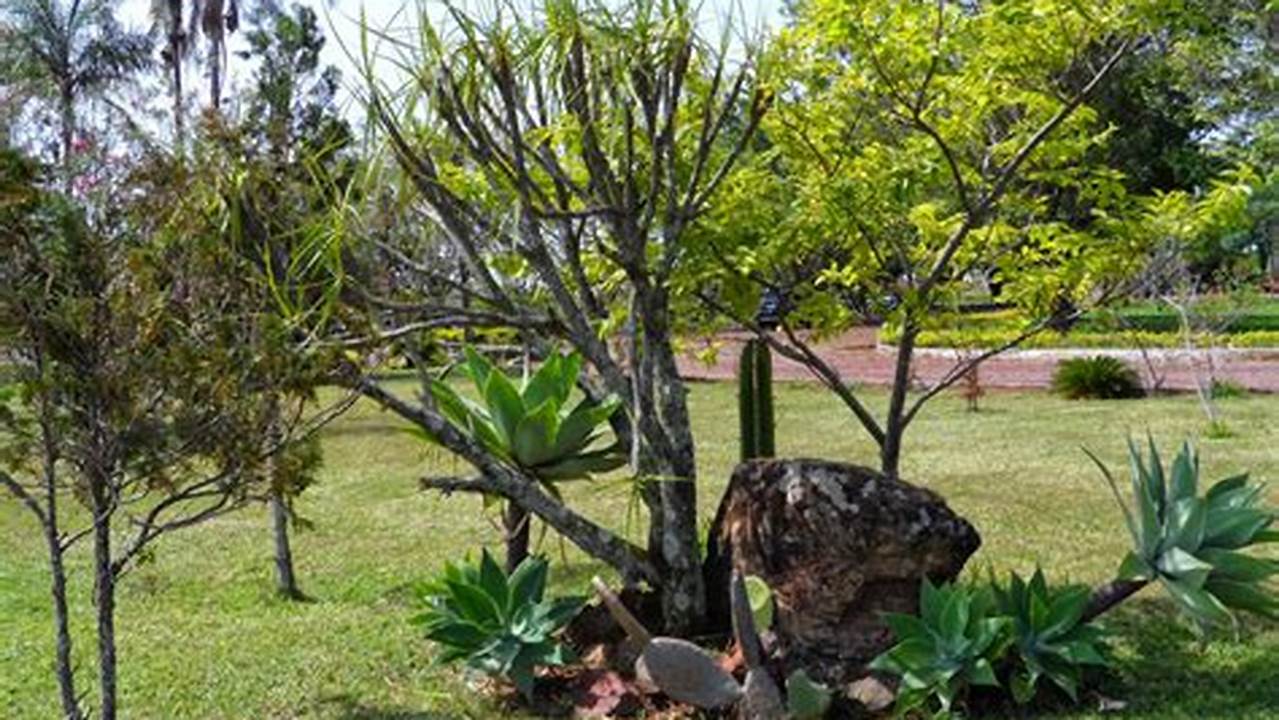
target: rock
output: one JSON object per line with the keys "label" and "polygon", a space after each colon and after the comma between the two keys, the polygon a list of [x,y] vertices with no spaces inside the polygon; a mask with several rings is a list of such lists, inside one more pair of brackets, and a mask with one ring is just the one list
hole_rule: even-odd
{"label": "rock", "polygon": [[729,706],[741,698],[742,690],[735,678],[723,669],[715,657],[697,645],[677,638],[657,637],[647,644],[636,664],[636,675],[640,682],[648,680],[673,700],[705,709],[716,709]]}
{"label": "rock", "polygon": [[740,720],[773,720],[784,717],[786,713],[780,690],[766,669],[756,669],[748,670],[743,687],[743,692],[737,715]]}
{"label": "rock", "polygon": [[858,702],[873,714],[889,709],[895,701],[895,694],[882,682],[874,676],[867,676],[848,685],[845,692],[847,697]]}
{"label": "rock", "polygon": [[[787,667],[806,667],[815,679],[842,687],[859,668],[891,645],[893,636],[881,617],[883,611],[917,613],[919,586],[925,576],[937,583],[954,579],[981,542],[973,526],[953,512],[937,494],[859,466],[819,460],[755,460],[737,467],[711,529],[706,569],[709,599],[728,598],[731,569],[761,577],[774,592],[776,647]],[[726,620],[729,608],[712,606],[712,611]]]}

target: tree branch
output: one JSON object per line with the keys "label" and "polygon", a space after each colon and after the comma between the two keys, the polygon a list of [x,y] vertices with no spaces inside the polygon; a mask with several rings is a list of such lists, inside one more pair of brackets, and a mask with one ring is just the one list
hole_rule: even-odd
{"label": "tree branch", "polygon": [[455,480],[452,484],[441,482],[442,487],[501,495],[535,515],[589,554],[609,564],[630,580],[644,580],[657,585],[660,576],[643,551],[610,531],[580,515],[545,493],[533,479],[499,462],[480,446],[432,409],[408,403],[367,378],[354,380],[355,387],[365,396],[424,430],[442,446],[460,456],[481,472],[474,480]]}

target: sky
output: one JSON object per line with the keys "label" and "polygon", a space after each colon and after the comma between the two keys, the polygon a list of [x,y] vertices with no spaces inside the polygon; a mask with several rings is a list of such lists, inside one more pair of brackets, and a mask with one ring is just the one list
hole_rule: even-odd
{"label": "sky", "polygon": [[[358,81],[359,73],[342,48],[344,44],[351,53],[358,53],[360,38],[359,20],[363,9],[371,27],[382,28],[398,26],[400,30],[413,25],[418,0],[408,0],[407,4],[401,0],[301,0],[301,4],[313,7],[319,16],[327,38],[323,54],[324,63],[341,68],[346,85]],[[708,37],[717,36],[725,16],[731,12],[736,17],[744,19],[744,25],[750,29],[765,25],[777,28],[782,24],[782,0],[703,0],[701,15],[704,31]],[[126,23],[140,29],[150,25],[148,14],[152,0],[124,0],[121,4],[123,18]],[[244,69],[232,60],[226,96],[232,96],[239,85],[245,81]],[[232,54],[242,46],[234,35],[227,47]],[[441,3],[424,0],[429,12],[442,9]],[[482,0],[462,0],[463,5],[483,8]],[[339,99],[345,104],[351,103],[351,94],[345,91]],[[239,0],[242,10],[252,4],[255,0]],[[279,0],[281,5],[291,4],[289,0]],[[201,83],[194,86],[205,90]]]}

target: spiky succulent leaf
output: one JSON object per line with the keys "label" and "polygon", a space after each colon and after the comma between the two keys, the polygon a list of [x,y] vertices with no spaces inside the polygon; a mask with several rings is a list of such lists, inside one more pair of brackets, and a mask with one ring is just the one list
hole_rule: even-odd
{"label": "spiky succulent leaf", "polygon": [[1267,614],[1273,591],[1263,583],[1274,574],[1270,561],[1258,560],[1238,551],[1272,539],[1271,526],[1276,520],[1275,510],[1264,506],[1263,486],[1250,482],[1246,474],[1229,477],[1211,486],[1204,494],[1199,493],[1199,463],[1192,447],[1184,443],[1166,474],[1160,462],[1158,453],[1151,440],[1148,464],[1130,442],[1134,512],[1130,512],[1105,466],[1093,456],[1115,493],[1134,539],[1134,550],[1123,561],[1119,574],[1121,579],[1158,580],[1199,626],[1233,622],[1232,609]]}
{"label": "spiky succulent leaf", "polygon": [[1090,596],[1089,589],[1079,586],[1051,587],[1040,569],[1036,571],[1029,583],[1025,582],[1015,573],[1011,574],[1007,589],[993,588],[999,612],[1011,618],[1013,639],[1012,649],[1014,666],[1011,685],[1014,699],[1023,704],[1034,697],[1039,679],[1045,677],[1073,698],[1077,692],[1084,665],[1107,665],[1103,652],[1102,633],[1095,625],[1080,623]]}
{"label": "spiky succulent leaf", "polygon": [[947,711],[958,696],[970,685],[998,685],[992,663],[1001,656],[1007,643],[1010,619],[992,614],[995,601],[987,592],[951,585],[935,586],[925,579],[921,586],[920,615],[886,614],[885,619],[894,632],[896,644],[872,662],[870,668],[899,676],[900,682],[896,706],[899,714],[932,702],[940,711]]}
{"label": "spiky succulent leaf", "polygon": [[439,576],[426,584],[425,610],[412,621],[422,626],[427,638],[441,646],[440,662],[463,661],[469,666],[487,673],[504,677],[527,695],[531,692],[536,667],[567,663],[573,656],[554,638],[579,610],[583,602],[581,598],[542,599],[547,567],[545,559],[538,557],[528,558],[508,577],[485,551],[478,564],[447,564]]}

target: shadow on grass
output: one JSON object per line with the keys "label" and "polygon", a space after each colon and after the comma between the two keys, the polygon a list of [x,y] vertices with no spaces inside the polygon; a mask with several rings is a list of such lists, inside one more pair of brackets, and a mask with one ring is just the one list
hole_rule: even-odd
{"label": "shadow on grass", "polygon": [[339,720],[462,720],[460,715],[417,710],[369,705],[350,695],[343,694],[324,698],[318,703],[327,711],[335,711]]}
{"label": "shadow on grass", "polygon": [[1129,711],[1155,716],[1211,718],[1273,717],[1279,707],[1279,665],[1258,644],[1260,634],[1273,632],[1274,625],[1248,618],[1242,620],[1237,636],[1228,630],[1219,630],[1205,643],[1195,637],[1173,603],[1165,598],[1150,597],[1132,601],[1107,620],[1113,634],[1124,641],[1135,653],[1119,667],[1124,679],[1113,678],[1104,684],[1103,692],[1130,702]]}

